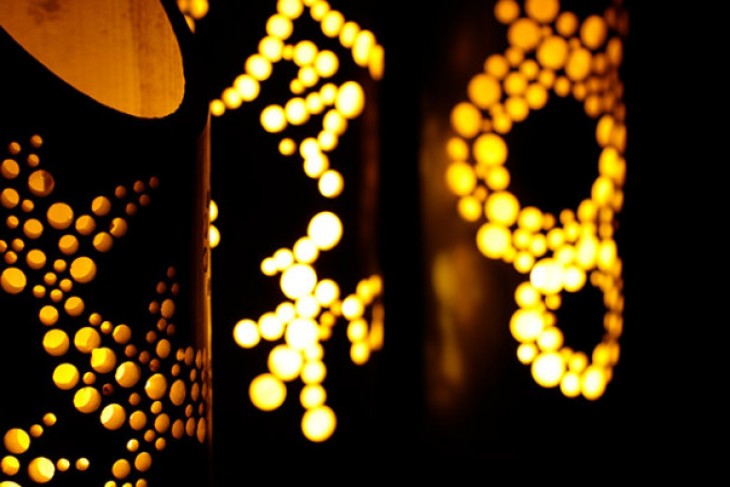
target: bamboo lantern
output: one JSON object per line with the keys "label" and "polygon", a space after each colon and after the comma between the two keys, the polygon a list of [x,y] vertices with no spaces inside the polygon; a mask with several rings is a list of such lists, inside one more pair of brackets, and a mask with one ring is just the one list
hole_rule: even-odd
{"label": "bamboo lantern", "polygon": [[[428,405],[437,432],[461,438],[478,438],[480,432],[489,432],[490,441],[518,444],[530,434],[530,418],[553,403],[568,420],[587,410],[609,390],[620,358],[620,340],[623,329],[623,283],[619,225],[626,173],[626,131],[621,70],[628,19],[620,1],[572,2],[553,0],[498,0],[491,2],[464,2],[440,14],[423,96],[421,201],[424,215],[424,250],[428,275],[427,372]],[[564,424],[556,417],[544,422],[559,431]]]}
{"label": "bamboo lantern", "polygon": [[208,230],[208,102],[202,97],[188,27],[174,1],[148,2],[105,0],[41,3],[28,0],[11,0],[0,8],[0,60],[4,69],[0,84],[0,257],[0,322],[6,332],[0,344],[0,361],[4,378],[0,395],[0,486],[85,485],[123,486],[202,485],[207,484],[211,428],[209,267]]}

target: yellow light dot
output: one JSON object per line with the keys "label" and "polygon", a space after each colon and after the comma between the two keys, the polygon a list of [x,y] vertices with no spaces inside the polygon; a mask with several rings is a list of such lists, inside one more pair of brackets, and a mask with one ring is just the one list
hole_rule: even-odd
{"label": "yellow light dot", "polygon": [[101,395],[94,387],[88,386],[79,389],[74,396],[74,405],[80,412],[88,414],[97,410],[101,403]]}
{"label": "yellow light dot", "polygon": [[107,347],[100,347],[92,349],[90,362],[93,369],[99,373],[107,373],[113,370],[116,365],[116,355],[113,350]]}
{"label": "yellow light dot", "polygon": [[113,463],[112,469],[112,473],[116,479],[123,479],[127,477],[131,471],[131,466],[128,460],[124,459],[120,459]]}
{"label": "yellow light dot", "polygon": [[364,312],[364,305],[362,301],[357,295],[351,295],[346,297],[342,303],[342,312],[343,316],[349,320],[353,320],[361,317]]}
{"label": "yellow light dot", "polygon": [[306,411],[302,417],[301,428],[306,438],[313,442],[322,442],[330,438],[335,431],[337,422],[334,412],[331,408],[325,405],[321,405]]}
{"label": "yellow light dot", "polygon": [[450,117],[451,125],[458,134],[466,138],[471,138],[477,135],[481,129],[483,120],[480,110],[474,105],[467,102],[459,102],[452,110]]}
{"label": "yellow light dot", "polygon": [[274,133],[281,132],[286,127],[287,121],[286,114],[284,108],[278,105],[269,105],[262,110],[260,117],[260,121],[263,128],[269,132]]}
{"label": "yellow light dot", "polygon": [[287,326],[285,334],[286,341],[289,346],[295,349],[300,350],[304,349],[316,343],[318,335],[318,325],[311,319],[303,318],[299,318],[294,320]]}
{"label": "yellow light dot", "polygon": [[145,385],[145,391],[150,399],[157,400],[162,398],[165,394],[167,390],[167,381],[164,375],[159,373],[156,373],[150,377],[147,381]]}
{"label": "yellow light dot", "polygon": [[115,375],[115,379],[119,385],[126,388],[130,388],[137,384],[141,375],[141,371],[139,365],[130,361],[128,361],[121,364],[116,370]]}
{"label": "yellow light dot", "polygon": [[277,378],[272,374],[265,373],[258,376],[251,381],[249,388],[249,396],[254,406],[264,411],[271,411],[276,409],[282,405],[286,397],[286,387],[281,380]]}
{"label": "yellow light dot", "polygon": [[500,83],[494,76],[487,74],[478,74],[470,80],[467,86],[467,92],[470,100],[478,107],[482,109],[488,109],[500,100],[502,93]]}
{"label": "yellow light dot", "polygon": [[53,329],[44,334],[43,343],[44,348],[49,355],[56,356],[62,356],[68,351],[70,344],[70,340],[67,334],[63,330],[57,329]]}
{"label": "yellow light dot", "polygon": [[584,20],[580,28],[580,38],[584,45],[590,49],[595,50],[599,48],[605,41],[607,37],[607,26],[603,18],[597,15],[591,15]]}
{"label": "yellow light dot", "polygon": [[54,476],[56,471],[54,463],[46,457],[35,457],[28,465],[28,474],[32,481],[39,483],[48,483]]}
{"label": "yellow light dot", "polygon": [[242,348],[251,348],[257,345],[261,339],[256,322],[250,319],[243,319],[238,321],[234,327],[233,333],[235,342]]}
{"label": "yellow light dot", "polygon": [[349,119],[355,118],[362,112],[365,103],[365,99],[363,90],[359,83],[352,81],[348,81],[343,83],[337,92],[335,103],[336,109],[345,117]]}
{"label": "yellow light dot", "polygon": [[126,411],[121,405],[114,403],[108,405],[103,409],[100,417],[102,425],[109,430],[116,430],[122,427],[126,420]]}
{"label": "yellow light dot", "polygon": [[22,454],[28,450],[31,441],[30,436],[26,431],[19,428],[12,428],[6,432],[4,436],[4,444],[6,449],[13,454]]}
{"label": "yellow light dot", "polygon": [[[0,470],[6,475],[12,476],[17,474],[20,469],[20,462],[16,457],[8,455],[4,457],[0,461]],[[0,487],[20,487],[20,485],[14,482],[8,481],[0,481]]]}
{"label": "yellow light dot", "polygon": [[69,390],[76,386],[79,380],[79,373],[77,368],[73,364],[67,363],[62,363],[55,368],[52,376],[53,380],[57,387],[63,390]]}
{"label": "yellow light dot", "polygon": [[12,294],[18,294],[24,290],[27,283],[26,275],[20,269],[13,267],[7,267],[0,275],[0,284],[5,292]]}
{"label": "yellow light dot", "polygon": [[557,353],[551,352],[539,355],[532,363],[531,370],[533,377],[538,384],[547,388],[559,385],[565,370],[565,364],[563,358]]}
{"label": "yellow light dot", "polygon": [[476,241],[478,249],[487,257],[494,259],[499,259],[506,255],[511,248],[511,235],[508,229],[501,225],[486,223],[481,226],[477,232]]}
{"label": "yellow light dot", "polygon": [[496,134],[490,133],[481,135],[475,142],[473,148],[475,157],[478,162],[490,166],[501,165],[505,163],[508,151],[507,146],[503,138]]}
{"label": "yellow light dot", "polygon": [[47,220],[52,227],[58,230],[62,230],[68,228],[73,222],[74,214],[72,209],[67,203],[54,203],[48,208],[46,216],[47,216]]}
{"label": "yellow light dot", "polygon": [[74,344],[78,350],[84,353],[91,353],[93,349],[99,346],[101,342],[101,337],[96,329],[89,327],[81,327],[76,333],[74,337]]}
{"label": "yellow light dot", "polygon": [[268,363],[269,371],[278,379],[284,381],[290,381],[298,377],[301,371],[303,361],[301,351],[284,344],[281,344],[274,347],[269,354]]}
{"label": "yellow light dot", "polygon": [[271,61],[264,56],[259,54],[252,54],[246,61],[244,67],[246,72],[259,81],[262,81],[268,79],[272,71],[272,66]]}

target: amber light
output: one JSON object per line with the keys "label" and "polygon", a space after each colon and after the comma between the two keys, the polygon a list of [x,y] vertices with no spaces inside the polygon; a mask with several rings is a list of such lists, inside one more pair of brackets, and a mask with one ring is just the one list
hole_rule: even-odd
{"label": "amber light", "polygon": [[[316,182],[319,194],[327,200],[339,197],[344,190],[346,182],[332,155],[348,128],[349,122],[361,116],[366,102],[364,88],[353,79],[338,83],[333,80],[344,64],[343,53],[349,54],[356,68],[365,68],[374,80],[380,79],[383,71],[383,51],[372,32],[349,20],[325,1],[278,0],[276,11],[266,20],[266,32],[259,42],[257,51],[246,58],[243,71],[209,106],[215,119],[255,101],[280,62],[294,65],[296,74],[289,82],[290,98],[278,103],[269,103],[260,111],[259,120],[264,131],[279,137],[279,150],[282,157],[299,157],[305,177]],[[277,248],[261,262],[260,269],[264,275],[278,278],[284,299],[274,310],[265,311],[257,317],[239,319],[232,330],[233,338],[240,347],[248,349],[258,346],[264,341],[277,343],[269,354],[268,369],[252,380],[249,390],[250,400],[261,410],[275,410],[285,402],[289,383],[299,378],[311,392],[301,394],[300,403],[304,410],[301,426],[302,433],[312,442],[328,440],[337,428],[336,412],[325,404],[327,397],[323,386],[327,371],[322,343],[329,340],[337,323],[344,320],[348,323],[346,333],[351,343],[350,357],[354,364],[367,364],[372,352],[381,348],[383,340],[383,312],[379,300],[383,284],[378,274],[362,278],[354,291],[344,295],[339,283],[318,274],[317,263],[324,253],[338,247],[346,225],[336,213],[325,209],[312,216],[305,232],[288,247]],[[343,52],[320,48],[317,41],[310,39],[293,41],[297,19],[306,15],[318,22],[323,37],[338,40]],[[311,134],[297,140],[286,134],[294,127],[312,128]]]}
{"label": "amber light", "polygon": [[[485,58],[483,72],[473,75],[466,88],[467,100],[457,103],[451,111],[451,125],[455,134],[445,147],[450,161],[444,180],[457,199],[457,212],[464,221],[477,223],[476,244],[483,256],[509,263],[528,279],[514,291],[517,308],[508,326],[518,344],[517,359],[529,367],[536,382],[546,388],[558,387],[568,397],[582,396],[593,401],[603,395],[619,357],[619,341],[623,327],[622,265],[614,235],[617,215],[622,208],[626,166],[626,132],[622,82],[619,76],[627,20],[617,1],[602,13],[592,14],[583,19],[568,11],[562,11],[559,0],[526,0],[523,7],[514,0],[499,0],[493,8],[497,20],[507,26],[508,49]],[[595,139],[602,152],[597,163],[599,174],[576,209],[565,208],[557,216],[534,206],[524,206],[510,189],[509,148],[504,136],[533,112],[544,107],[550,97],[571,98],[582,105],[586,117],[595,124]],[[603,338],[590,353],[570,348],[555,315],[562,304],[562,293],[578,293],[588,284],[601,290],[604,300]]]}

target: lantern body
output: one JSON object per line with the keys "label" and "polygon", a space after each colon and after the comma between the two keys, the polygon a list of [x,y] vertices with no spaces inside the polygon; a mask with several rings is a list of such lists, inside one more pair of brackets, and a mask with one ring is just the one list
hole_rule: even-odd
{"label": "lantern body", "polygon": [[206,484],[211,426],[209,269],[208,230],[208,117],[186,24],[172,2],[138,5],[98,2],[52,9],[14,1],[0,16],[0,54],[6,75],[0,80],[2,168],[2,227],[0,237],[2,250],[0,306],[8,335],[2,339],[2,368],[7,371],[0,402],[0,434],[6,435],[0,449],[3,465],[0,478],[23,485],[100,485],[108,482],[153,485]]}
{"label": "lantern body", "polygon": [[435,448],[451,445],[477,445],[481,451],[517,452],[529,437],[535,415],[552,411],[543,431],[550,437],[580,435],[580,418],[602,415],[606,407],[598,403],[614,378],[623,327],[623,284],[619,224],[624,197],[626,132],[621,70],[628,18],[620,2],[526,1],[460,2],[431,20],[435,41],[426,48],[421,97],[420,162],[426,304],[425,381],[427,412]]}

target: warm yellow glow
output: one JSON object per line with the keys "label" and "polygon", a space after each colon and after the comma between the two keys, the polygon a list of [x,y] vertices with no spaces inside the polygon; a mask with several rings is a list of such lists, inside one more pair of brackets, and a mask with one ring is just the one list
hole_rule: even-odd
{"label": "warm yellow glow", "polygon": [[286,387],[281,380],[269,373],[264,373],[253,379],[249,387],[249,396],[253,404],[261,410],[268,411],[274,410],[282,405],[286,397]]}
{"label": "warm yellow glow", "polygon": [[357,65],[364,67],[368,66],[368,62],[370,57],[370,52],[376,44],[375,37],[372,32],[366,29],[363,29],[358,32],[353,42],[352,49],[352,53],[353,59]]}
{"label": "warm yellow glow", "polygon": [[269,355],[268,362],[268,366],[270,371],[274,376],[282,381],[291,381],[299,376],[303,363],[301,351],[287,345],[281,344],[273,348]]}
{"label": "warm yellow glow", "polygon": [[304,158],[304,171],[307,176],[314,179],[319,178],[329,167],[329,160],[327,156],[320,152],[315,152]]}
{"label": "warm yellow glow", "polygon": [[84,327],[79,329],[74,336],[74,345],[76,349],[83,353],[91,353],[91,351],[101,345],[101,336],[97,330],[89,326]]}
{"label": "warm yellow glow", "polygon": [[361,317],[364,312],[365,307],[362,301],[358,296],[354,295],[348,295],[342,303],[342,313],[345,318],[349,320],[353,320]]}
{"label": "warm yellow glow", "polygon": [[326,392],[320,383],[312,383],[304,386],[300,393],[300,403],[304,408],[309,409],[323,405],[326,400]]}
{"label": "warm yellow glow", "polygon": [[583,44],[590,49],[594,50],[600,48],[605,41],[606,41],[608,28],[603,18],[597,15],[589,15],[583,22],[580,28],[580,37]]}
{"label": "warm yellow glow", "polygon": [[49,459],[45,457],[37,457],[32,459],[28,465],[28,475],[32,481],[41,484],[46,483],[52,480],[56,471],[54,463]]}
{"label": "warm yellow glow", "polygon": [[54,370],[52,377],[55,384],[59,389],[68,390],[75,387],[79,380],[79,372],[75,365],[68,363],[61,363]]}
{"label": "warm yellow glow", "polygon": [[454,194],[463,196],[471,193],[474,189],[476,187],[477,181],[476,175],[471,165],[464,162],[457,162],[451,163],[446,172],[446,183],[449,188]]}
{"label": "warm yellow glow", "polygon": [[363,90],[359,83],[352,81],[348,81],[339,87],[335,101],[335,106],[340,113],[345,117],[350,119],[355,118],[360,115],[364,107],[365,99]]}
{"label": "warm yellow glow", "polygon": [[315,318],[320,312],[321,308],[318,302],[314,296],[307,294],[297,299],[295,305],[296,315],[302,318],[311,319]]}
{"label": "warm yellow glow", "polygon": [[115,379],[119,385],[125,388],[131,388],[139,382],[141,375],[141,370],[139,365],[130,361],[126,361],[118,366],[115,373]]}
{"label": "warm yellow glow", "polygon": [[328,169],[323,173],[319,179],[318,187],[322,195],[328,198],[333,198],[339,196],[342,192],[344,188],[344,180],[341,174],[337,171],[333,169]]}
{"label": "warm yellow glow", "polygon": [[112,403],[103,408],[100,418],[102,424],[106,429],[113,430],[117,430],[123,426],[127,417],[125,409],[120,404]]}
{"label": "warm yellow glow", "polygon": [[[234,103],[240,107],[243,101],[253,101],[272,72],[272,63],[285,62],[293,64],[296,74],[287,83],[291,95],[282,102],[264,107],[260,114],[260,124],[268,133],[280,133],[291,126],[292,137],[282,137],[278,145],[281,155],[300,155],[305,175],[316,180],[320,194],[326,198],[335,198],[344,191],[344,179],[339,170],[331,167],[330,158],[348,127],[349,121],[361,115],[365,105],[365,90],[355,79],[326,81],[339,73],[342,59],[338,53],[322,47],[308,35],[291,42],[295,26],[293,21],[308,8],[312,20],[319,22],[323,35],[339,41],[341,47],[350,49],[355,65],[366,68],[375,80],[382,76],[384,53],[372,32],[345,18],[324,0],[278,0],[276,14],[268,18],[265,37],[258,43],[258,52],[247,59],[244,73],[238,76],[231,87],[239,99]],[[343,226],[339,216],[331,211],[322,211],[312,216],[305,235],[296,240],[291,249],[281,248],[261,261],[261,272],[270,277],[280,273],[280,289],[288,300],[276,305],[276,312],[263,312],[257,323],[250,319],[239,320],[234,328],[234,341],[243,348],[255,347],[261,338],[271,341],[285,339],[286,343],[275,346],[269,355],[270,374],[279,380],[283,389],[280,399],[283,403],[286,390],[284,382],[299,378],[306,384],[323,380],[325,367],[321,360],[323,353],[320,341],[329,339],[337,320],[361,317],[380,293],[380,287],[359,285],[357,292],[341,302],[339,284],[329,279],[319,282],[315,265],[322,251],[333,249],[342,239]],[[382,341],[382,316],[377,321],[376,331],[357,344],[367,346],[366,340],[371,339],[375,345]],[[309,127],[321,120],[321,127],[298,140],[293,138],[297,132],[292,126]],[[302,400],[306,408],[323,406],[325,389],[321,389],[321,398]],[[362,353],[352,359],[364,364],[366,354]],[[220,98],[226,100],[224,89]]]}
{"label": "warm yellow glow", "polygon": [[493,76],[489,74],[479,74],[470,80],[467,86],[467,93],[472,103],[481,109],[488,109],[500,100],[502,93],[502,89],[499,81]]}
{"label": "warm yellow glow", "polygon": [[306,438],[313,442],[321,442],[330,438],[336,429],[336,417],[333,410],[329,407],[325,405],[321,405],[307,410],[303,415],[301,427]]}
{"label": "warm yellow glow", "polygon": [[318,334],[318,325],[312,319],[304,318],[299,318],[292,321],[286,329],[285,336],[287,344],[294,349],[301,350],[313,345],[317,342]]}
{"label": "warm yellow glow", "polygon": [[99,347],[93,349],[91,352],[91,360],[90,360],[92,368],[97,372],[102,373],[107,373],[114,369],[116,365],[116,355],[114,351],[107,347]]}
{"label": "warm yellow glow", "polygon": [[305,363],[302,369],[301,374],[302,382],[307,385],[318,384],[322,383],[326,377],[327,371],[326,367],[321,360],[313,360]]}
{"label": "warm yellow glow", "polygon": [[496,134],[490,133],[479,136],[475,141],[473,149],[475,158],[477,162],[485,164],[489,166],[500,165],[506,163],[508,148],[502,137]]}
{"label": "warm yellow glow", "polygon": [[235,342],[243,348],[251,348],[257,345],[260,340],[257,323],[249,319],[242,319],[237,322],[233,331]]}
{"label": "warm yellow glow", "polygon": [[101,394],[93,387],[82,387],[76,391],[73,402],[76,408],[83,413],[90,413],[96,411],[99,407],[101,403]]}
{"label": "warm yellow glow", "polygon": [[510,331],[515,339],[523,343],[533,341],[540,335],[545,325],[544,318],[541,312],[535,309],[527,309],[523,308],[516,311],[513,315],[510,322]]}
{"label": "warm yellow glow", "polygon": [[30,446],[31,440],[29,435],[26,431],[19,428],[10,428],[4,436],[4,445],[9,453],[18,455],[27,451]]}
{"label": "warm yellow glow", "polygon": [[261,337],[269,341],[273,341],[277,340],[283,336],[285,323],[274,313],[269,312],[262,314],[258,321],[258,326]]}
{"label": "warm yellow glow", "polygon": [[304,99],[299,97],[294,97],[287,101],[284,108],[286,119],[291,125],[301,125],[305,123],[309,120],[309,113]]}
{"label": "warm yellow glow", "polygon": [[[20,468],[20,463],[16,457],[8,455],[3,457],[0,461],[0,471],[6,475],[11,476],[16,475]],[[0,487],[21,487],[14,482],[8,481],[0,481]]]}
{"label": "warm yellow glow", "polygon": [[27,279],[23,271],[15,267],[7,267],[0,274],[0,285],[4,291],[10,294],[17,294],[23,291],[27,283]]}
{"label": "warm yellow glow", "polygon": [[339,241],[342,235],[343,230],[341,221],[337,215],[329,211],[323,211],[315,215],[310,221],[307,231],[308,236],[314,241],[318,248],[324,250],[328,250],[334,247]]}
{"label": "warm yellow glow", "polygon": [[317,278],[316,273],[313,267],[307,264],[294,264],[283,272],[280,280],[281,288],[285,295],[291,299],[296,299],[312,292],[317,282]]}
{"label": "warm yellow glow", "polygon": [[273,69],[272,66],[271,61],[261,54],[254,54],[249,56],[245,62],[245,71],[258,81],[263,81],[269,78]]}
{"label": "warm yellow glow", "polygon": [[159,400],[166,394],[167,390],[167,381],[166,376],[160,373],[155,373],[147,379],[144,388],[147,395],[150,399],[155,400]]}
{"label": "warm yellow glow", "polygon": [[182,57],[178,40],[164,6],[157,2],[144,2],[132,5],[123,5],[113,0],[98,0],[87,5],[75,1],[61,9],[55,10],[52,15],[40,15],[24,2],[6,4],[0,12],[0,25],[34,58],[64,81],[82,93],[111,108],[136,117],[152,118],[165,117],[177,109],[184,96],[185,80]]}
{"label": "warm yellow glow", "polygon": [[460,135],[464,137],[470,138],[478,134],[482,126],[483,121],[482,116],[478,108],[470,103],[463,102],[456,105],[451,112],[451,123],[455,131]]}
{"label": "warm yellow glow", "polygon": [[323,78],[328,78],[334,75],[339,70],[339,59],[333,51],[328,50],[324,50],[317,53],[314,63],[315,68],[318,75]]}
{"label": "warm yellow glow", "polygon": [[553,21],[559,13],[560,5],[558,0],[525,0],[525,10],[528,15],[535,20],[542,23],[549,23]]}
{"label": "warm yellow glow", "polygon": [[509,192],[500,191],[491,194],[488,198],[485,204],[485,214],[488,219],[493,222],[507,227],[512,225],[517,221],[519,213],[519,202],[515,196]]}
{"label": "warm yellow glow", "polygon": [[64,355],[69,350],[70,341],[68,335],[63,330],[57,329],[51,329],[44,335],[43,342],[43,347],[49,355],[56,356]]}
{"label": "warm yellow glow", "polygon": [[504,226],[487,223],[485,223],[478,230],[476,238],[476,244],[481,253],[490,258],[498,259],[505,255],[511,247],[511,240],[509,231]]}
{"label": "warm yellow glow", "polygon": [[[467,83],[466,94],[469,101],[457,102],[452,109],[450,121],[455,135],[445,145],[450,162],[446,174],[446,186],[457,198],[457,211],[463,220],[479,224],[475,244],[486,257],[510,262],[517,271],[531,277],[514,295],[520,310],[514,313],[509,327],[518,342],[518,360],[531,365],[534,379],[546,387],[559,386],[564,395],[596,398],[603,393],[619,354],[617,341],[622,329],[621,263],[614,235],[616,213],[622,207],[626,165],[622,152],[626,143],[621,84],[618,80],[618,69],[622,59],[624,26],[615,22],[615,11],[590,15],[580,23],[576,14],[560,11],[559,0],[526,0],[523,13],[515,0],[499,0],[495,5],[494,16],[507,26],[508,47],[503,54],[490,54],[484,62],[484,72],[475,74]],[[510,191],[511,178],[508,168],[508,148],[504,136],[534,111],[543,108],[553,94],[563,98],[570,96],[582,105],[587,119],[596,121],[595,141],[602,150],[598,163],[598,175],[575,211],[567,208],[561,211],[559,220],[535,207],[522,208],[517,196]],[[581,292],[591,276],[591,283],[604,293],[606,337],[594,348],[590,365],[584,352],[571,352],[563,342],[568,339],[556,325],[556,317],[545,310],[557,310],[563,305],[562,292]],[[583,385],[590,367],[592,387]],[[571,365],[566,372],[560,356]],[[471,144],[471,152],[462,147]]]}
{"label": "warm yellow glow", "polygon": [[[281,38],[271,36],[265,36],[259,43],[259,53],[269,60],[270,62],[275,63],[282,59],[284,48],[284,44]],[[249,79],[244,78],[243,82],[249,84],[250,80],[255,83],[243,90],[238,91],[245,91],[254,95],[254,96],[246,101],[250,101],[257,96],[259,89],[258,83],[254,78],[242,73],[234,81],[234,87],[238,88],[239,77],[248,77]],[[250,90],[255,86],[255,95],[253,90]]]}
{"label": "warm yellow glow", "polygon": [[594,400],[602,396],[605,390],[607,383],[607,379],[604,370],[596,366],[590,366],[583,375],[581,383],[581,393],[588,399]]}
{"label": "warm yellow glow", "polygon": [[561,356],[556,353],[544,353],[535,358],[532,364],[532,373],[535,380],[538,384],[544,387],[555,387],[559,384],[565,369],[565,365]]}
{"label": "warm yellow glow", "polygon": [[266,31],[269,35],[283,40],[289,38],[293,31],[293,25],[290,19],[283,15],[274,14],[267,20],[266,27]]}
{"label": "warm yellow glow", "polygon": [[265,130],[274,133],[280,132],[287,126],[287,117],[284,108],[278,105],[269,105],[262,110],[260,119],[261,123]]}

